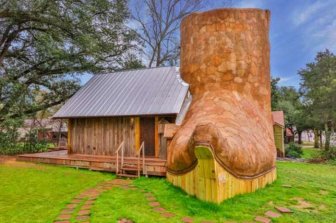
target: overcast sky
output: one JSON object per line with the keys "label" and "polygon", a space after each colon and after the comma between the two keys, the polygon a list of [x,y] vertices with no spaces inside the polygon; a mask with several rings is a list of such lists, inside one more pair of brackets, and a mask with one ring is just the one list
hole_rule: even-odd
{"label": "overcast sky", "polygon": [[[280,77],[280,85],[299,87],[300,78],[298,75],[298,70],[305,67],[305,64],[313,61],[317,52],[327,48],[336,53],[336,0],[246,0],[232,0],[233,7],[246,8],[256,8],[269,9],[271,12],[271,29],[270,33],[271,47],[271,73],[273,77]],[[225,0],[212,0],[207,9],[223,7]],[[84,75],[81,82],[84,83],[89,79],[90,75]]]}

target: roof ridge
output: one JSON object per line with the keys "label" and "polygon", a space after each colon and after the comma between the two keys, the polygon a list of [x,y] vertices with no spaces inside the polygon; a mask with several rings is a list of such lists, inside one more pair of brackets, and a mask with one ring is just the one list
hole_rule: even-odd
{"label": "roof ridge", "polygon": [[107,74],[120,73],[131,72],[145,70],[159,69],[166,68],[175,68],[175,69],[179,67],[173,66],[163,66],[161,67],[152,67],[150,68],[146,67],[142,68],[138,68],[123,70],[117,70],[112,72],[98,73],[93,75],[103,75]]}

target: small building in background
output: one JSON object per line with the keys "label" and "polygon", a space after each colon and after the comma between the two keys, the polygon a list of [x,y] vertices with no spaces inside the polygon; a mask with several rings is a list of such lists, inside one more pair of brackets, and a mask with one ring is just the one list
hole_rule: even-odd
{"label": "small building in background", "polygon": [[36,131],[38,141],[42,141],[43,140],[54,144],[55,146],[60,147],[66,147],[67,139],[67,123],[65,120],[57,119],[46,118],[42,119],[25,119],[22,127],[18,129],[20,139],[24,141],[26,137],[29,132]]}
{"label": "small building in background", "polygon": [[284,119],[284,115],[283,111],[273,111],[272,114],[273,122],[274,138],[277,151],[277,156],[279,157],[283,157],[285,156],[284,139],[285,123]]}
{"label": "small building in background", "polygon": [[294,142],[294,134],[293,130],[289,129],[291,128],[286,128],[285,131],[285,143],[287,143],[287,144],[291,142]]}

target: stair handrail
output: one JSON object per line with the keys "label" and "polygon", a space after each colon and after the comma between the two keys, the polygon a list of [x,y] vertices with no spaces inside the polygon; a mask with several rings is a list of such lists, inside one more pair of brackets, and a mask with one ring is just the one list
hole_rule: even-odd
{"label": "stair handrail", "polygon": [[144,173],[147,177],[147,172],[145,168],[145,145],[144,140],[141,144],[141,145],[138,151],[138,163],[137,167],[138,171],[138,177],[140,177],[140,163],[141,151],[142,153],[142,169],[143,175]]}
{"label": "stair handrail", "polygon": [[120,173],[119,172],[119,152],[121,149],[121,166],[123,166],[124,160],[124,150],[125,146],[124,145],[124,141],[122,141],[116,151],[117,156],[116,157],[116,174]]}

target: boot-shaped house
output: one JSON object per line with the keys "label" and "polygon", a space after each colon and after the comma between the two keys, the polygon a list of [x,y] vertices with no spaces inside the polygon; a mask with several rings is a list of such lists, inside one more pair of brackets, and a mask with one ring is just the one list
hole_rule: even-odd
{"label": "boot-shaped house", "polygon": [[188,193],[204,200],[218,203],[235,195],[252,192],[276,180],[276,170],[275,166],[276,152],[273,135],[271,112],[269,27],[270,15],[269,11],[254,9],[220,9],[201,13],[195,13],[188,16],[182,21],[181,30],[181,65],[180,69],[183,80],[190,84],[190,91],[192,95],[192,102],[181,127],[177,131],[168,147],[168,168],[167,179],[176,186],[180,187]]}

